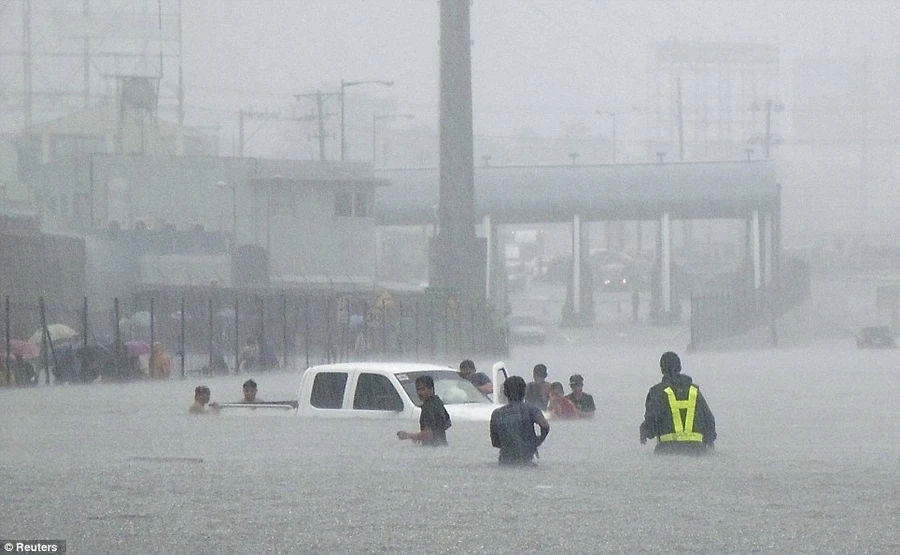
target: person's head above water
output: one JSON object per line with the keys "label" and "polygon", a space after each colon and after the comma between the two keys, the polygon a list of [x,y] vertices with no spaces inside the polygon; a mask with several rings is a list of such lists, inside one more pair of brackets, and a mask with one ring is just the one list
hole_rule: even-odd
{"label": "person's head above water", "polygon": [[662,354],[660,361],[660,368],[662,373],[667,376],[673,376],[681,372],[681,362],[679,356],[673,352],[669,351]]}
{"label": "person's head above water", "polygon": [[524,379],[520,376],[512,376],[505,380],[503,386],[504,394],[509,401],[512,402],[523,401],[525,396],[526,386]]}

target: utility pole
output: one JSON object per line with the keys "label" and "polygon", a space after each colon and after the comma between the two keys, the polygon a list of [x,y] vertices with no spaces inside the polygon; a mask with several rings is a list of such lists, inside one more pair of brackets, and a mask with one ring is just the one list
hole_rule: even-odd
{"label": "utility pole", "polygon": [[318,118],[318,134],[319,140],[320,160],[325,160],[325,135],[323,111],[323,96],[321,91],[317,91],[316,98],[316,102]]}
{"label": "utility pole", "polygon": [[31,37],[31,4],[30,0],[23,0],[23,49],[24,93],[24,126],[26,130],[32,126],[32,56],[31,46],[32,42]]}
{"label": "utility pole", "polygon": [[684,145],[683,122],[683,110],[682,87],[681,77],[679,76],[677,80],[677,114],[678,136],[679,161],[684,161]]}
{"label": "utility pole", "polygon": [[[90,38],[86,32],[83,41],[83,106],[86,110],[90,104],[90,64],[91,60],[90,49]],[[85,21],[89,21],[90,17],[90,0],[83,0],[83,14]]]}
{"label": "utility pole", "polygon": [[317,120],[318,137],[319,145],[319,160],[326,160],[325,147],[325,139],[327,136],[325,129],[325,119],[333,114],[325,114],[323,110],[324,105],[324,101],[332,97],[339,97],[341,93],[324,93],[320,90],[315,93],[301,94],[294,95],[295,99],[306,98],[310,98],[315,99],[316,105],[316,111],[313,118]]}
{"label": "utility pole", "polygon": [[868,195],[868,170],[867,166],[868,146],[867,136],[868,120],[867,116],[868,78],[867,74],[868,58],[867,51],[864,50],[863,55],[862,68],[861,101],[861,124],[860,147],[860,178],[859,203],[860,229],[864,238],[868,235],[867,199]]}

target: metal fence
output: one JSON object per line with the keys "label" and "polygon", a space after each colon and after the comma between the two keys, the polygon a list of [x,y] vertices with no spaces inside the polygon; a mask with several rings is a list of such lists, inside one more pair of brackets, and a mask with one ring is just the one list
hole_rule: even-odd
{"label": "metal fence", "polygon": [[273,291],[250,294],[137,295],[128,299],[115,298],[104,304],[85,298],[81,307],[63,306],[40,297],[36,303],[5,300],[5,360],[12,365],[24,342],[38,343],[39,355],[30,362],[38,365],[35,382],[51,383],[135,380],[158,375],[154,373],[162,364],[162,356],[154,352],[153,345],[160,342],[172,376],[205,375],[263,371],[281,367],[307,367],[313,364],[366,360],[403,360],[506,352],[507,344],[503,323],[487,305],[417,298],[398,298],[368,294],[321,294],[299,295]]}
{"label": "metal fence", "polygon": [[809,270],[806,263],[798,259],[786,259],[781,275],[775,286],[763,289],[741,288],[703,294],[691,295],[691,337],[690,348],[694,349],[713,342],[737,336],[753,330],[768,326],[770,331],[772,344],[777,347],[778,341],[776,319],[808,300],[811,292],[811,283]]}

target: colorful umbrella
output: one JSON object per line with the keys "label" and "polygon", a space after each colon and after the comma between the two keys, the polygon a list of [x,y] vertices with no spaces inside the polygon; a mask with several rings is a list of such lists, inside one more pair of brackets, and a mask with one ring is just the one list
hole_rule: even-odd
{"label": "colorful umbrella", "polygon": [[17,356],[21,356],[26,359],[34,359],[40,357],[40,347],[35,343],[28,342],[20,339],[10,339],[10,355],[14,357]]}
{"label": "colorful umbrella", "polygon": [[136,356],[147,355],[151,353],[151,348],[148,342],[142,341],[129,341],[124,344],[126,348],[127,352],[130,356]]}
{"label": "colorful umbrella", "polygon": [[[47,327],[51,340],[55,342],[59,341],[63,341],[75,338],[80,334],[70,327],[63,324],[52,324]],[[29,339],[29,342],[37,344],[41,344],[43,339],[43,330],[38,329]]]}

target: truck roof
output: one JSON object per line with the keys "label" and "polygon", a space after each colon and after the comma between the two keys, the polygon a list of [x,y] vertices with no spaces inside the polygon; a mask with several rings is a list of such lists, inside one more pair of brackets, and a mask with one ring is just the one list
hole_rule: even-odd
{"label": "truck roof", "polygon": [[398,362],[350,362],[348,363],[341,363],[318,365],[309,367],[306,371],[343,371],[347,372],[357,370],[369,372],[386,373],[390,373],[394,374],[408,372],[439,371],[457,371],[450,367],[436,364]]}

